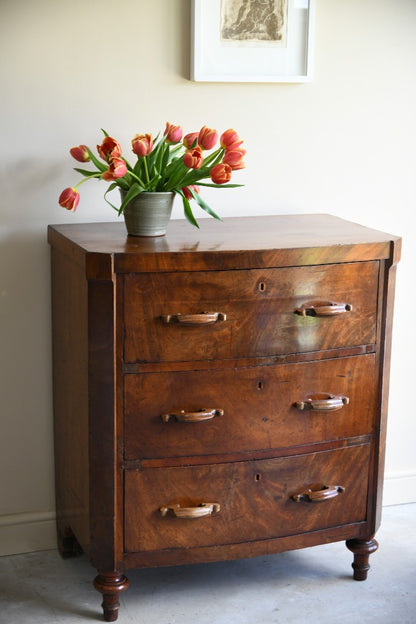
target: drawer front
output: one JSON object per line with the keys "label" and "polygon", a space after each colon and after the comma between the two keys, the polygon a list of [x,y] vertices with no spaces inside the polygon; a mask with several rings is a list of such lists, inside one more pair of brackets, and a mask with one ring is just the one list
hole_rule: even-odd
{"label": "drawer front", "polygon": [[[303,363],[255,367],[177,372],[134,374],[124,375],[125,405],[125,458],[130,459],[215,454],[271,448],[287,447],[367,434],[374,431],[376,410],[375,355],[365,355]],[[342,397],[335,400],[328,397]]]}
{"label": "drawer front", "polygon": [[[297,534],[365,520],[370,459],[370,445],[364,444],[335,450],[284,458],[203,466],[160,468],[125,471],[125,551],[130,552],[148,551],[172,548],[185,548],[245,542]],[[320,502],[308,502],[308,498],[295,502],[294,498],[311,488],[321,492],[315,495]],[[329,486],[340,486],[344,491],[333,489]],[[325,499],[326,492],[334,497]]]}
{"label": "drawer front", "polygon": [[[124,361],[129,362],[184,361],[268,356],[374,343],[376,338],[378,261],[335,265],[295,267],[274,269],[200,272],[133,274],[124,276]],[[339,308],[328,306],[328,302],[342,303]],[[304,308],[308,304],[313,304],[313,308]]]}

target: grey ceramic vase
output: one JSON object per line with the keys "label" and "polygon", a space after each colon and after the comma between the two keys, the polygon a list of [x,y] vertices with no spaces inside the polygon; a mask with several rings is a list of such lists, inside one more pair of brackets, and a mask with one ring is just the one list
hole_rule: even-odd
{"label": "grey ceramic vase", "polygon": [[[127,233],[132,236],[138,236],[155,237],[165,235],[171,215],[175,193],[171,192],[142,192],[128,203],[123,212]],[[120,189],[122,200],[125,192]]]}

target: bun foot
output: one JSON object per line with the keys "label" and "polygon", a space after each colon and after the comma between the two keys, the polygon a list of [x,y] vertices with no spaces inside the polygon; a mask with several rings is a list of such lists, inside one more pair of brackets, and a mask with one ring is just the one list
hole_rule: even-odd
{"label": "bun foot", "polygon": [[128,579],[123,575],[118,572],[113,572],[111,573],[99,573],[93,583],[96,590],[103,594],[103,600],[102,604],[104,621],[109,622],[113,622],[117,620],[118,616],[118,612],[120,605],[118,597],[119,593],[127,589],[129,585]]}
{"label": "bun foot", "polygon": [[367,539],[369,540],[357,539],[346,540],[346,545],[349,550],[353,552],[354,556],[354,561],[352,565],[354,572],[353,576],[354,580],[361,581],[366,580],[368,571],[370,569],[369,560],[369,556],[378,549],[378,542],[372,538]]}

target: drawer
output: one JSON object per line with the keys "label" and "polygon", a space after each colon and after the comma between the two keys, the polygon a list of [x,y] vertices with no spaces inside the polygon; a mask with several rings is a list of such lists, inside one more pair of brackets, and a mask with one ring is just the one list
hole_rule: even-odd
{"label": "drawer", "polygon": [[[370,354],[357,356],[303,363],[237,368],[174,372],[130,374],[124,376],[125,428],[124,446],[126,459],[229,453],[259,449],[286,447],[366,434],[374,431],[377,394],[377,384],[375,380],[375,355]],[[344,400],[325,400],[329,396],[344,397]],[[322,396],[324,400],[309,402]]]}
{"label": "drawer", "polygon": [[[256,270],[131,274],[124,276],[124,361],[129,362],[186,361],[269,356],[277,354],[295,353],[375,343],[376,336],[378,261],[335,265],[311,266]],[[339,307],[326,305],[333,302],[340,303]]]}
{"label": "drawer", "polygon": [[[367,495],[371,445],[363,444],[335,450],[275,459],[200,466],[153,468],[125,471],[125,551],[131,552],[230,544],[298,534],[366,520]],[[320,491],[297,501],[293,499],[310,489]]]}

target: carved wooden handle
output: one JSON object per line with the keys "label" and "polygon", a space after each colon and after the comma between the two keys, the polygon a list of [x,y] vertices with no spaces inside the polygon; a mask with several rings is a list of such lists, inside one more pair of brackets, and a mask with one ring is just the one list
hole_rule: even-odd
{"label": "carved wooden handle", "polygon": [[200,505],[193,507],[181,507],[179,504],[163,506],[159,509],[162,516],[166,516],[169,511],[177,518],[188,519],[195,519],[212,515],[220,512],[220,504],[216,503],[200,503]]}
{"label": "carved wooden handle", "polygon": [[212,419],[217,416],[221,416],[224,414],[224,410],[215,408],[211,409],[204,408],[194,412],[184,410],[174,411],[160,415],[163,422],[168,423],[172,419],[181,422],[193,423],[197,422],[201,422]]}
{"label": "carved wooden handle", "polygon": [[343,486],[333,485],[328,485],[317,484],[312,486],[303,492],[293,495],[292,498],[294,501],[298,503],[303,501],[308,502],[323,502],[333,498],[346,491]]}
{"label": "carved wooden handle", "polygon": [[348,405],[349,401],[349,397],[322,393],[323,394],[317,394],[310,397],[304,401],[298,401],[295,403],[295,407],[300,410],[310,409],[316,411],[335,411],[341,409],[344,405]]}
{"label": "carved wooden handle", "polygon": [[176,324],[196,326],[207,325],[213,324],[219,322],[226,321],[226,314],[219,312],[201,312],[203,313],[191,314],[177,314],[162,316],[163,322],[167,324]]}
{"label": "carved wooden handle", "polygon": [[333,316],[342,314],[346,312],[352,311],[353,307],[352,304],[327,301],[312,301],[314,302],[303,303],[300,307],[295,309],[295,313],[302,316]]}

